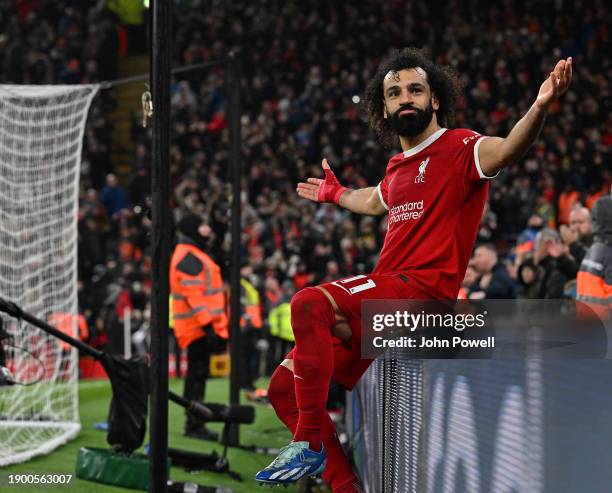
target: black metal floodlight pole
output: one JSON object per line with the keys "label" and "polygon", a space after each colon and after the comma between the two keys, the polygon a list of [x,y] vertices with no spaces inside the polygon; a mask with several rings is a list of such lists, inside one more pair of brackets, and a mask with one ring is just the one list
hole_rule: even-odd
{"label": "black metal floodlight pole", "polygon": [[170,160],[170,106],[172,11],[173,0],[153,0],[152,5],[151,54],[151,72],[153,111],[152,166],[152,235],[151,240],[152,254],[151,333],[151,376],[152,380],[150,430],[151,449],[149,471],[149,491],[153,493],[165,493],[167,489],[168,423],[168,340],[169,296],[169,270],[171,241],[169,164]]}
{"label": "black metal floodlight pole", "polygon": [[[240,299],[240,276],[241,218],[241,136],[240,73],[239,60],[236,52],[231,52],[228,57],[225,66],[225,85],[227,93],[228,108],[229,154],[232,188],[231,227],[232,242],[231,247],[231,262],[230,285],[231,292],[230,307],[230,335],[231,357],[230,397],[230,405],[238,405],[240,401],[240,384],[239,377],[241,362],[240,317],[241,312]],[[239,443],[239,424],[233,423],[230,427],[228,437],[229,445],[236,447]]]}

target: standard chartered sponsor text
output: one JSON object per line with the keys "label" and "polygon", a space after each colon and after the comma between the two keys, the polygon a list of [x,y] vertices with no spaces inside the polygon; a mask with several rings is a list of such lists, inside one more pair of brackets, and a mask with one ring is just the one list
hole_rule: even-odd
{"label": "standard chartered sponsor text", "polygon": [[424,211],[424,200],[412,202],[407,202],[401,205],[395,206],[390,209],[389,223],[392,224],[397,222],[404,221],[412,219],[419,219],[422,215]]}

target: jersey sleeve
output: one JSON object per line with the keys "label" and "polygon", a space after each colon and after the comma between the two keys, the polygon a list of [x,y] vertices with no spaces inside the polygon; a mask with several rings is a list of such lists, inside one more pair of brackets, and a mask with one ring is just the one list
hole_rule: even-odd
{"label": "jersey sleeve", "polygon": [[388,203],[388,196],[389,190],[388,179],[388,175],[385,175],[381,182],[378,184],[377,189],[378,197],[385,209],[389,210]]}
{"label": "jersey sleeve", "polygon": [[465,129],[460,129],[455,131],[457,140],[458,150],[457,157],[459,164],[458,169],[460,173],[466,181],[470,182],[494,179],[500,172],[488,177],[483,171],[480,164],[479,153],[479,146],[486,137],[474,131]]}

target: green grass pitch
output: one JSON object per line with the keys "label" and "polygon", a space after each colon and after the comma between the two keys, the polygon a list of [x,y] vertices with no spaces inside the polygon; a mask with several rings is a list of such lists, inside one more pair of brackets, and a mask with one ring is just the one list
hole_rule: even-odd
{"label": "green grass pitch", "polygon": [[[106,420],[111,394],[110,383],[104,379],[79,382],[79,404],[82,429],[77,438],[46,456],[38,457],[26,463],[11,465],[0,469],[0,491],[19,493],[39,493],[46,490],[90,493],[138,491],[85,481],[74,477],[70,485],[30,485],[8,485],[8,474],[49,474],[53,473],[74,474],[77,452],[81,446],[108,448],[105,432],[94,429],[94,423]],[[230,469],[242,475],[243,482],[235,481],[226,474],[209,472],[189,473],[179,467],[172,467],[170,475],[172,480],[193,482],[208,486],[223,486],[231,488],[236,493],[264,492],[269,490],[260,490],[253,478],[256,471],[268,464],[273,457],[257,454],[240,449],[230,448],[228,454]],[[253,425],[241,425],[240,440],[242,445],[254,445],[272,447],[280,447],[285,445],[291,440],[291,436],[278,419],[269,405],[256,405],[256,420]],[[169,401],[169,447],[208,453],[215,450],[220,454],[223,448],[220,444],[183,437],[182,432],[184,421],[183,409]],[[210,379],[207,384],[206,400],[210,402],[228,403],[228,389],[229,383],[227,379]],[[183,380],[174,379],[170,380],[170,389],[182,395]],[[220,432],[222,427],[221,423],[211,423],[210,428]],[[296,493],[297,487],[281,490],[290,493]],[[148,434],[144,443],[149,443]],[[263,385],[267,382],[258,382]]]}

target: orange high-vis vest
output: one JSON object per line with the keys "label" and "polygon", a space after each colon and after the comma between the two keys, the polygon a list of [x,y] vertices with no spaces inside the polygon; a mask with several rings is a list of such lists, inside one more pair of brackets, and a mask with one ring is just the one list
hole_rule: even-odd
{"label": "orange high-vis vest", "polygon": [[[65,334],[85,342],[89,336],[89,329],[85,317],[80,314],[76,315],[76,325],[75,322],[75,315],[67,312],[55,312],[49,315],[49,324],[51,325]],[[70,350],[72,346],[68,343],[64,341],[61,341],[61,347],[66,350]],[[75,335],[75,327],[78,331]]]}
{"label": "orange high-vis vest", "polygon": [[[600,242],[595,241],[589,249],[582,262],[577,277],[577,300],[587,304],[601,319],[606,320],[610,319],[612,312],[612,267],[612,247]],[[586,316],[584,312],[580,314]]]}
{"label": "orange high-vis vest", "polygon": [[241,327],[246,327],[248,323],[254,328],[261,329],[263,325],[263,321],[261,311],[261,307],[258,305],[251,305],[246,306],[244,315],[241,319]]}
{"label": "orange high-vis vest", "polygon": [[180,348],[184,349],[195,340],[205,336],[204,327],[212,324],[215,333],[224,339],[228,339],[228,320],[226,308],[226,299],[220,267],[206,254],[193,244],[181,243],[175,247],[170,266],[170,287],[172,298],[172,308],[175,337]]}
{"label": "orange high-vis vest", "polygon": [[243,330],[249,325],[253,328],[260,329],[263,327],[263,320],[259,294],[254,286],[246,279],[242,278],[240,281],[241,287],[241,298],[242,314],[240,320],[240,325]]}

